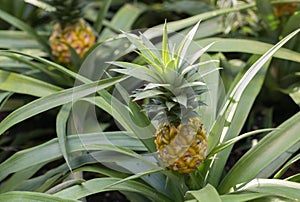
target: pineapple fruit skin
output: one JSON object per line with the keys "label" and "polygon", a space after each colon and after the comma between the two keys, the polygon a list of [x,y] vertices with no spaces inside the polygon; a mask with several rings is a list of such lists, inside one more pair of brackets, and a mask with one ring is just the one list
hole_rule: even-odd
{"label": "pineapple fruit skin", "polygon": [[206,132],[202,129],[202,124],[198,118],[190,118],[188,123],[182,123],[176,127],[173,123],[164,123],[160,124],[157,130],[155,137],[155,141],[156,147],[158,154],[164,165],[171,170],[176,171],[180,173],[190,173],[197,169],[202,162],[206,159],[207,142]]}
{"label": "pineapple fruit skin", "polygon": [[287,4],[282,4],[274,5],[274,15],[277,17],[285,16],[289,16],[293,15],[297,8],[299,4],[297,3],[285,3]]}
{"label": "pineapple fruit skin", "polygon": [[53,31],[50,37],[49,41],[52,53],[52,55],[56,57],[57,61],[62,64],[71,64],[71,52],[69,48],[66,44],[69,44],[76,52],[81,59],[84,55],[91,47],[96,41],[96,37],[92,29],[86,21],[80,18],[75,24],[69,24],[63,27],[60,23],[56,23],[53,28]]}

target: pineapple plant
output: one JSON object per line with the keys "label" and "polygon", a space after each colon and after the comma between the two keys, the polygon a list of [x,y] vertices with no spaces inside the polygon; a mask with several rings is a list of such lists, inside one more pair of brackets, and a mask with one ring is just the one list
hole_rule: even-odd
{"label": "pineapple plant", "polygon": [[49,41],[51,49],[53,55],[59,63],[67,65],[71,65],[71,53],[70,48],[74,49],[81,59],[84,55],[96,41],[96,37],[91,27],[83,18],[83,11],[85,7],[86,2],[81,0],[42,0],[46,3],[53,7],[54,9],[51,16],[54,18],[55,22]]}
{"label": "pineapple plant", "polygon": [[191,173],[206,159],[207,139],[206,132],[197,112],[197,108],[204,104],[198,97],[205,92],[206,85],[202,80],[202,76],[198,73],[201,63],[194,64],[205,51],[205,48],[198,51],[191,56],[187,57],[187,52],[199,25],[199,22],[186,36],[180,43],[177,49],[175,47],[171,48],[168,41],[167,28],[166,23],[164,27],[161,52],[150,40],[142,34],[139,36],[125,33],[126,37],[137,47],[139,56],[144,59],[145,65],[141,65],[128,62],[122,62],[116,61],[110,63],[121,68],[112,70],[114,71],[143,80],[147,83],[143,88],[136,90],[133,96],[135,100],[144,100],[144,110],[149,113],[154,114],[154,119],[158,122],[155,137],[155,143],[158,156],[161,161],[162,165],[171,170],[181,173]]}

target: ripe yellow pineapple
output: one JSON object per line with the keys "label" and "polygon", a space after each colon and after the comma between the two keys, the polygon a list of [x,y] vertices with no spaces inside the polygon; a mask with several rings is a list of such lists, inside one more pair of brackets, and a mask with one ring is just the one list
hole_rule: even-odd
{"label": "ripe yellow pineapple", "polygon": [[162,123],[159,127],[157,131],[155,141],[156,147],[163,162],[169,169],[183,173],[189,173],[193,171],[205,160],[207,143],[206,136],[206,132],[202,129],[202,124],[199,119],[195,118],[191,118],[187,124],[181,124],[176,127],[173,123]]}
{"label": "ripe yellow pineapple", "polygon": [[165,24],[162,42],[162,50],[158,50],[147,37],[142,34],[138,36],[131,34],[126,34],[129,41],[137,47],[139,55],[144,59],[147,64],[143,66],[142,65],[125,62],[112,62],[110,63],[123,68],[118,69],[114,69],[114,71],[134,77],[149,82],[144,88],[138,89],[135,93],[135,100],[145,99],[149,101],[145,106],[145,111],[155,114],[155,117],[159,122],[155,136],[155,142],[158,155],[163,165],[171,170],[181,173],[191,173],[206,159],[207,140],[206,133],[204,129],[196,110],[199,106],[204,104],[199,99],[199,95],[205,91],[206,86],[198,72],[201,63],[194,64],[205,51],[205,48],[187,57],[187,52],[199,25],[198,23],[186,36],[179,45],[177,49],[173,48],[172,52],[170,51],[167,33],[167,28]]}
{"label": "ripe yellow pineapple", "polygon": [[87,3],[81,0],[43,0],[47,3],[55,8],[52,16],[55,18],[56,22],[54,26],[53,25],[53,30],[49,40],[50,45],[52,54],[56,58],[58,62],[66,65],[70,65],[71,61],[71,54],[70,47],[74,49],[81,59],[84,55],[95,42],[96,37],[92,29],[86,21],[82,17],[82,12],[84,7]]}

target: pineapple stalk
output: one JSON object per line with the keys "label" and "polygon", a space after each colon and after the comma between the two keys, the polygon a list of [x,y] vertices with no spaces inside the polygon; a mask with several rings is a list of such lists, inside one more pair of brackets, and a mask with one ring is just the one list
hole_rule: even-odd
{"label": "pineapple stalk", "polygon": [[162,46],[162,51],[158,50],[150,40],[142,34],[138,36],[131,34],[125,34],[129,41],[137,47],[139,55],[146,61],[146,66],[125,62],[111,62],[111,63],[124,69],[112,69],[114,71],[147,81],[148,83],[145,87],[136,91],[134,95],[135,100],[147,99],[148,103],[145,106],[145,110],[149,113],[154,113],[159,123],[155,135],[155,142],[158,155],[163,165],[169,169],[181,173],[191,173],[206,159],[207,140],[207,136],[196,110],[203,102],[199,99],[199,95],[205,92],[206,86],[198,72],[201,63],[194,64],[210,45],[193,54],[187,62],[186,59],[187,52],[199,25],[199,22],[186,36],[176,50],[170,51],[166,23],[163,31]]}

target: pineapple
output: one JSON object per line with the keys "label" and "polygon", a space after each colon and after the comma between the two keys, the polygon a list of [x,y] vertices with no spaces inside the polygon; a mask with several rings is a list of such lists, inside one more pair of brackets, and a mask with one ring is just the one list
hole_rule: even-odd
{"label": "pineapple", "polygon": [[[142,65],[126,62],[115,61],[110,63],[121,68],[117,69],[113,69],[113,71],[141,79],[147,82],[144,88],[137,90],[133,96],[138,100],[145,99],[149,101],[144,106],[147,113],[155,113],[155,118],[159,121],[155,137],[155,143],[158,155],[163,165],[169,169],[181,173],[192,173],[206,158],[207,136],[196,110],[199,106],[204,104],[199,99],[199,95],[206,91],[206,87],[205,83],[201,81],[201,76],[198,72],[201,63],[194,64],[209,46],[199,51],[188,57],[186,54],[199,25],[199,22],[186,36],[182,41],[177,49],[174,46],[171,53],[167,33],[167,27],[165,23],[162,44],[162,51],[158,50],[147,37],[142,34],[139,36],[124,33],[131,43],[137,47],[139,56],[144,59],[146,65]],[[185,60],[189,57],[189,63]]]}
{"label": "pineapple", "polygon": [[80,0],[42,0],[46,3],[50,5],[55,9],[52,16],[55,18],[56,22],[54,26],[53,25],[53,30],[49,40],[50,45],[52,53],[59,63],[67,65],[71,65],[71,54],[70,47],[73,48],[81,59],[84,55],[95,42],[96,41],[96,37],[92,29],[86,21],[82,17],[84,5],[83,4],[87,2]]}
{"label": "pineapple", "polygon": [[276,17],[287,16],[293,15],[296,10],[298,6],[298,3],[286,3],[282,4],[278,4],[274,5],[274,14]]}

